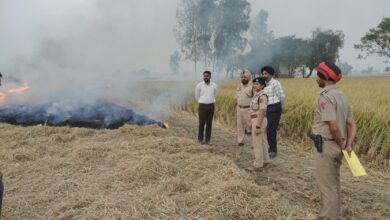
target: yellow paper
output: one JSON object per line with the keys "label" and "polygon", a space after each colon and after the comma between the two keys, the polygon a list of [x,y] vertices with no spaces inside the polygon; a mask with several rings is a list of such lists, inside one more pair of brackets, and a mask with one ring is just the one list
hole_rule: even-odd
{"label": "yellow paper", "polygon": [[355,176],[362,176],[367,175],[365,170],[361,164],[358,158],[354,152],[354,151],[351,152],[351,156],[349,156],[347,151],[345,150],[342,151],[347,162],[354,177]]}

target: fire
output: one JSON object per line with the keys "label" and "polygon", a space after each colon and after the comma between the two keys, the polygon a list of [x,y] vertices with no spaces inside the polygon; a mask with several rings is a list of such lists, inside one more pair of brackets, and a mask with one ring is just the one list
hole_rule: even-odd
{"label": "fire", "polygon": [[30,88],[30,87],[27,83],[23,83],[21,87],[17,88],[10,89],[6,92],[11,93],[13,93],[20,94],[24,92]]}
{"label": "fire", "polygon": [[9,94],[21,94],[23,93],[30,88],[29,84],[27,83],[23,83],[20,87],[16,88],[8,89],[8,90],[4,92],[0,92],[0,101],[4,101],[6,98],[8,93]]}
{"label": "fire", "polygon": [[0,93],[0,100],[4,100],[6,98],[6,94],[1,92]]}

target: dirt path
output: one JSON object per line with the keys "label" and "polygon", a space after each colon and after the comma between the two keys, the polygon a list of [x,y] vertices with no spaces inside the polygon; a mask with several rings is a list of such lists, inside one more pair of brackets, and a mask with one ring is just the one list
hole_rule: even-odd
{"label": "dirt path", "polygon": [[[255,180],[258,185],[265,185],[272,186],[273,190],[277,191],[294,204],[300,204],[315,214],[319,206],[319,194],[312,174],[313,168],[313,157],[311,154],[310,146],[302,146],[287,138],[279,138],[279,151],[278,156],[274,159],[269,167],[263,172],[250,174],[255,177]],[[341,169],[342,201],[342,216],[346,219],[390,219],[390,177],[382,174],[378,171],[367,169],[368,176],[357,178],[353,177],[345,161]],[[214,154],[225,157],[235,162],[237,166],[243,169],[252,162],[253,156],[251,147],[250,138],[247,138],[247,143],[242,147],[238,147],[235,140],[235,133],[233,129],[214,122],[212,137],[210,146],[205,146]],[[196,117],[185,113],[174,113],[169,121],[171,128],[171,133],[178,136],[196,139],[198,122]]]}

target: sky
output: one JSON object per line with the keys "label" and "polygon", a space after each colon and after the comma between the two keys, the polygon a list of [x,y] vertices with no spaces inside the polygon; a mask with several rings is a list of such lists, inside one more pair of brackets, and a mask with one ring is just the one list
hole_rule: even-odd
{"label": "sky", "polygon": [[[179,0],[118,0],[112,1],[94,0],[0,0],[0,73],[14,68],[22,62],[36,63],[41,62],[45,64],[46,69],[71,68],[92,72],[114,72],[147,68],[153,72],[162,73],[170,72],[169,65],[169,57],[175,50],[179,50],[179,46],[176,42],[173,33],[173,29],[176,24],[175,12]],[[269,14],[268,19],[269,28],[278,37],[295,34],[297,37],[308,38],[316,28],[338,30],[342,30],[345,35],[344,47],[340,52],[340,59],[347,62],[353,66],[356,71],[372,66],[380,71],[384,69],[383,59],[375,55],[363,60],[356,59],[359,53],[353,47],[368,30],[378,25],[384,16],[390,16],[390,1],[386,0],[285,0],[250,0],[252,19],[262,9],[267,10]],[[189,61],[183,64],[182,71],[189,66]],[[57,63],[54,68],[51,63]]]}

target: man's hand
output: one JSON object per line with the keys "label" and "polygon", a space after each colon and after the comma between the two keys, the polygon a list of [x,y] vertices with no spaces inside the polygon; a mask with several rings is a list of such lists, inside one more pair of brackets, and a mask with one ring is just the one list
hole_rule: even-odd
{"label": "man's hand", "polygon": [[342,145],[339,147],[343,150],[345,150],[346,146],[346,140],[344,139],[343,138]]}
{"label": "man's hand", "polygon": [[353,150],[351,146],[347,146],[342,150],[346,150],[349,156],[350,157],[351,157],[351,153],[352,151]]}

